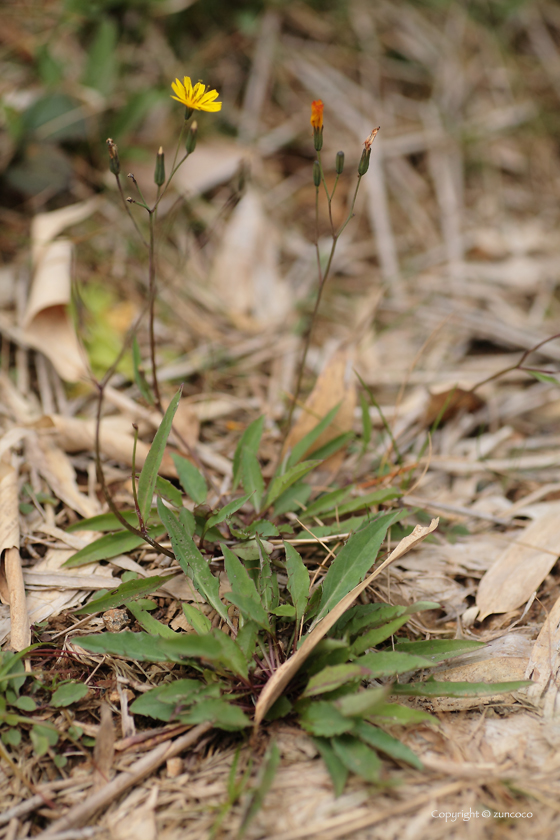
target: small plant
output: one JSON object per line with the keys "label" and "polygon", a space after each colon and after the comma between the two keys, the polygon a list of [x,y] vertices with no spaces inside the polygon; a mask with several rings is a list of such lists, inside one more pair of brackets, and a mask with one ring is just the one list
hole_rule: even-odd
{"label": "small plant", "polygon": [[[334,422],[340,406],[336,406],[282,457],[271,479],[266,481],[258,459],[265,418],[260,417],[245,429],[234,454],[232,490],[228,501],[213,509],[207,478],[192,459],[173,452],[180,487],[157,476],[182,393],[178,390],[164,413],[157,373],[153,315],[157,295],[154,249],[157,208],[179,166],[196,147],[196,123],[185,129],[194,110],[219,111],[218,93],[186,79],[173,83],[174,98],[187,108],[170,175],[166,181],[163,149],[157,153],[155,176],[159,196],[150,207],[133,175],[138,198],[125,200],[120,179],[120,161],[116,143],[107,140],[111,167],[128,213],[135,204],[148,214],[148,240],[133,219],[150,255],[148,304],[151,368],[150,386],[141,370],[137,345],[133,347],[136,383],[144,397],[162,411],[163,418],[138,478],[133,465],[134,509],[119,511],[107,490],[99,452],[99,432],[104,388],[119,360],[98,386],[97,463],[99,480],[111,512],[75,524],[68,530],[88,528],[105,533],[66,562],[69,568],[116,556],[146,542],[175,559],[208,609],[183,603],[184,616],[191,631],[175,631],[151,615],[149,596],[168,580],[162,576],[139,580],[127,575],[115,591],[99,594],[75,612],[80,616],[126,605],[141,628],[140,632],[100,633],[80,637],[80,646],[91,652],[182,666],[181,677],[151,689],[131,703],[131,713],[151,719],[190,725],[208,722],[218,729],[241,732],[287,716],[312,736],[330,773],[336,793],[341,794],[350,771],[373,783],[381,781],[381,754],[421,769],[420,758],[386,728],[435,719],[398,701],[403,696],[460,696],[516,690],[527,682],[473,685],[435,681],[429,674],[439,662],[478,647],[480,643],[450,640],[411,641],[394,637],[414,613],[438,608],[438,604],[422,602],[405,606],[380,603],[353,604],[388,564],[435,530],[437,521],[424,528],[417,526],[372,573],[390,529],[410,515],[395,505],[402,492],[388,485],[361,496],[354,485],[328,487],[313,498],[309,478],[325,460],[350,442],[354,435],[342,434],[321,447],[316,442]],[[361,180],[367,172],[376,128],[367,139],[357,169],[357,182],[348,216],[338,231],[332,223],[332,201],[345,164],[343,152],[335,157],[336,180],[330,193],[327,187],[321,157],[323,138],[323,104],[315,101],[311,119],[317,158],[313,166],[317,227],[320,190],[325,190],[332,233],[332,249],[324,265],[316,236],[319,282],[315,307],[304,347],[286,430],[290,429],[314,324],[339,237],[351,219]],[[279,759],[278,749],[272,746],[246,813],[245,828],[267,791]],[[26,676],[11,671],[19,660],[9,659],[4,666],[7,705],[18,707],[18,690]],[[236,783],[234,769],[228,791],[228,809],[239,798],[247,780]],[[231,589],[221,592],[216,569],[224,569]],[[71,689],[62,687],[61,705],[72,698]],[[322,562],[316,558],[318,545],[327,551]],[[177,160],[186,129],[186,152]],[[312,554],[297,551],[311,540]],[[160,543],[165,534],[171,540],[171,550]],[[364,440],[372,431],[364,421]],[[215,831],[224,815],[218,814]]]}

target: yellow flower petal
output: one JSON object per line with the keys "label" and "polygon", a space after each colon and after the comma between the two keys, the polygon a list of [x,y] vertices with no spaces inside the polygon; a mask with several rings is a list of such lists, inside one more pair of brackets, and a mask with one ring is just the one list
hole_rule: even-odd
{"label": "yellow flower petal", "polygon": [[189,110],[203,110],[211,112],[221,111],[222,103],[213,101],[219,96],[218,91],[214,90],[206,91],[206,85],[201,82],[197,82],[193,88],[190,77],[185,76],[182,84],[178,78],[171,85],[173,91],[175,95],[171,97],[185,105]]}

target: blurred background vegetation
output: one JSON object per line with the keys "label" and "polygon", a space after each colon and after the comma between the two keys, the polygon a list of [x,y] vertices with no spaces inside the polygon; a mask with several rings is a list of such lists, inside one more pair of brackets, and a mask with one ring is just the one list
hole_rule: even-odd
{"label": "blurred background vegetation", "polygon": [[[309,103],[316,98],[325,99],[325,162],[332,172],[337,147],[347,151],[347,171],[373,125],[383,125],[375,156],[382,163],[357,209],[367,220],[353,225],[353,250],[334,270],[346,283],[342,298],[329,304],[343,322],[348,316],[347,295],[364,289],[363,282],[386,283],[443,264],[451,271],[471,260],[491,261],[504,254],[504,243],[491,238],[491,227],[535,217],[548,233],[556,227],[559,188],[560,5],[532,0],[400,0],[393,2],[366,0],[253,0],[4,0],[0,8],[0,248],[4,265],[24,258],[30,219],[37,212],[55,209],[115,187],[107,172],[106,137],[118,142],[124,174],[133,168],[150,182],[155,152],[161,143],[171,156],[182,115],[170,96],[170,81],[188,75],[218,89],[224,106],[218,115],[201,115],[199,148],[211,135],[249,150],[251,176],[265,198],[268,215],[288,235],[281,244],[283,274],[289,277],[302,253],[301,236],[309,244],[314,230]],[[221,231],[239,196],[239,170],[204,188],[178,216],[202,245]],[[91,227],[82,234],[81,275],[99,280],[101,254],[90,249],[94,231]],[[113,281],[127,273],[113,253]],[[133,243],[123,259],[143,262]],[[555,307],[555,292],[545,306]],[[303,274],[313,277],[313,263]]]}

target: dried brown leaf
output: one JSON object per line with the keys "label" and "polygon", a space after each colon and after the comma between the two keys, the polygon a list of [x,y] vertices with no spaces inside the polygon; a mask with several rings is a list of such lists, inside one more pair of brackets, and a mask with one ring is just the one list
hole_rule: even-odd
{"label": "dried brown leaf", "polygon": [[558,529],[558,518],[560,514],[560,503],[551,505],[538,519],[523,530],[486,573],[480,582],[476,602],[480,612],[477,620],[481,621],[490,614],[510,612],[524,604],[539,587],[556,563],[560,552],[560,533]]}
{"label": "dried brown leaf", "polygon": [[93,753],[94,775],[93,791],[96,792],[106,785],[110,779],[114,755],[114,729],[111,709],[107,703],[102,703],[100,708],[101,718],[99,730],[97,735]]}
{"label": "dried brown leaf", "polygon": [[[352,368],[352,353],[350,347],[342,347],[337,350],[324,366],[296,422],[289,433],[284,446],[284,454],[295,446],[307,434],[340,402],[340,407],[333,421],[314,443],[310,449],[317,449],[342,434],[352,430],[356,396],[355,379]],[[335,470],[343,457],[343,452],[339,451],[322,464],[323,469]],[[308,454],[304,452],[303,459]]]}

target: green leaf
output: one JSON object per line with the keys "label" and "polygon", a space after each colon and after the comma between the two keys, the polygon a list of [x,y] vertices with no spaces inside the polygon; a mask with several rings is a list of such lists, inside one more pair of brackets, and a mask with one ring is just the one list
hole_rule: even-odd
{"label": "green leaf", "polygon": [[[71,524],[65,529],[69,533],[76,531],[84,531],[88,530],[95,531],[122,531],[122,525],[114,513],[105,513],[86,519],[81,520]],[[121,511],[121,516],[130,524],[136,527],[138,526],[138,517],[136,511],[133,510],[129,511]],[[156,510],[154,509],[151,514]]]}
{"label": "green leaf", "polygon": [[168,480],[158,475],[156,479],[156,491],[158,495],[165,499],[177,508],[181,509],[182,507],[183,497],[181,492]]}
{"label": "green leaf", "polygon": [[28,696],[21,696],[16,699],[12,705],[22,711],[29,712],[34,712],[37,707],[35,700]]}
{"label": "green leaf", "polygon": [[241,454],[241,468],[243,487],[246,493],[250,493],[250,499],[257,513],[259,512],[264,491],[264,481],[257,456],[251,451],[244,447]]}
{"label": "green leaf", "polygon": [[224,556],[224,567],[233,592],[234,594],[238,594],[247,599],[251,599],[261,606],[260,598],[255,584],[244,565],[240,561],[236,555],[229,549],[225,545],[221,544],[221,548]]}
{"label": "green leaf", "polygon": [[272,742],[266,751],[259,774],[259,779],[256,787],[252,792],[246,807],[246,812],[238,834],[239,838],[243,837],[251,821],[262,807],[266,796],[273,782],[278,767],[280,762],[280,752],[275,742]]}
{"label": "green leaf", "polygon": [[257,537],[257,542],[259,546],[260,571],[259,580],[259,589],[261,596],[261,600],[265,610],[270,611],[277,607],[279,602],[279,595],[277,575],[273,570],[268,556],[262,546],[261,541]]}
{"label": "green leaf", "polygon": [[117,50],[118,38],[118,26],[116,20],[107,15],[99,16],[96,33],[87,53],[88,58],[82,82],[87,87],[91,87],[98,91],[104,96],[109,96],[119,75],[118,68],[118,57],[121,53]]}
{"label": "green leaf", "polygon": [[7,745],[17,747],[21,742],[22,738],[21,733],[18,729],[14,728],[10,728],[1,732],[1,736],[2,742]]}
{"label": "green leaf", "polygon": [[395,723],[399,725],[413,725],[423,722],[430,722],[434,724],[439,725],[437,718],[419,709],[412,708],[395,703],[382,703],[377,706],[372,714],[368,715],[370,720],[376,720],[385,723]]}
{"label": "green leaf", "polygon": [[155,435],[138,480],[138,488],[137,492],[138,504],[143,520],[146,521],[151,506],[158,473],[172,426],[173,420],[181,398],[182,389],[179,389],[170,402],[160,425]]}
{"label": "green leaf", "polygon": [[339,713],[346,718],[366,716],[372,714],[380,704],[384,702],[388,692],[387,687],[380,687],[378,688],[372,688],[344,696],[335,701],[335,705]]}
{"label": "green leaf", "polygon": [[129,630],[117,634],[105,633],[80,637],[80,643],[86,649],[94,652],[118,655],[139,661],[160,662],[180,662],[185,658],[199,658],[213,663],[224,664],[240,676],[247,679],[247,665],[241,651],[233,640],[220,631],[214,631],[209,635],[178,634],[176,638],[170,639],[143,633],[134,633]]}
{"label": "green leaf", "polygon": [[293,710],[293,704],[284,696],[280,696],[271,707],[265,716],[264,719],[270,722],[287,716]]}
{"label": "green leaf", "polygon": [[426,657],[435,663],[476,650],[484,646],[485,643],[481,642],[463,640],[459,639],[455,640],[441,640],[433,639],[428,641],[412,642],[397,642],[394,650],[401,651]]}
{"label": "green leaf", "polygon": [[242,475],[242,454],[244,450],[250,453],[256,457],[258,453],[259,448],[264,426],[265,416],[261,415],[246,428],[236,448],[233,460],[233,491],[237,488]]}
{"label": "green leaf", "polygon": [[339,635],[343,633],[352,638],[368,627],[380,627],[392,619],[439,607],[435,602],[417,602],[407,607],[377,603],[354,606],[345,612],[333,627],[333,635]]}
{"label": "green leaf", "polygon": [[216,728],[228,731],[237,731],[251,726],[251,721],[240,708],[222,699],[207,698],[203,699],[188,712],[179,716],[182,723],[196,725],[207,721],[213,723]]}
{"label": "green leaf", "polygon": [[328,666],[315,675],[311,678],[301,697],[311,697],[332,691],[347,683],[360,679],[368,675],[368,671],[356,664],[340,664],[342,665]]}
{"label": "green leaf", "polygon": [[226,505],[218,512],[209,517],[206,523],[206,530],[224,521],[242,507],[250,498],[250,493],[230,502]]}
{"label": "green leaf", "polygon": [[299,480],[322,462],[311,460],[299,463],[289,468],[283,475],[275,476],[270,485],[266,502],[265,507],[267,507],[274,503],[286,490],[286,489]]}
{"label": "green leaf", "polygon": [[201,610],[194,606],[184,603],[183,604],[183,611],[187,621],[193,628],[198,635],[204,635],[211,632],[212,627],[211,622],[206,615],[201,612]]}
{"label": "green leaf", "polygon": [[[62,564],[62,568],[74,568],[101,560],[106,560],[131,551],[145,543],[144,539],[126,530],[122,530],[115,533],[105,535],[95,540],[77,552]],[[147,531],[153,537],[162,532],[161,525]]]}
{"label": "green leaf", "polygon": [[278,517],[290,511],[304,512],[304,508],[311,494],[312,490],[311,485],[303,482],[291,484],[274,502],[273,513],[274,517]]}
{"label": "green leaf", "polygon": [[145,631],[154,635],[158,635],[167,638],[175,638],[180,635],[174,631],[168,626],[159,621],[152,616],[137,603],[133,602],[128,604],[128,608],[136,620]]}
{"label": "green leaf", "polygon": [[216,684],[212,686],[206,686],[198,680],[188,679],[179,679],[150,690],[139,697],[131,704],[130,711],[134,714],[139,714],[168,722],[180,712],[197,701],[201,695],[210,696],[219,696],[219,686]]}
{"label": "green leaf", "polygon": [[294,607],[290,604],[283,604],[271,610],[271,613],[276,616],[281,617],[296,618],[296,611]]}
{"label": "green leaf", "polygon": [[258,625],[253,621],[247,620],[239,630],[236,638],[236,642],[243,653],[247,661],[250,661],[255,651],[259,632]]}
{"label": "green leaf", "polygon": [[560,384],[558,380],[555,376],[536,371],[524,369],[524,370],[537,380],[543,382],[547,382],[553,384],[558,388]]}
{"label": "green leaf", "polygon": [[332,423],[341,406],[341,402],[334,406],[320,422],[315,426],[297,443],[294,446],[287,461],[287,468],[292,467],[300,461],[326,428]]}
{"label": "green leaf", "polygon": [[320,447],[314,450],[310,454],[310,458],[321,460],[325,460],[349,444],[355,437],[354,432],[350,431],[337,436]]}
{"label": "green leaf", "polygon": [[303,618],[309,598],[310,578],[309,573],[300,556],[296,549],[288,543],[284,543],[286,562],[286,566],[288,577],[288,588],[295,609],[298,623]]}
{"label": "green leaf", "polygon": [[381,762],[377,754],[361,741],[350,735],[343,735],[332,739],[332,746],[334,751],[342,763],[352,772],[369,782],[378,782],[381,770]]}
{"label": "green leaf", "polygon": [[[231,550],[244,561],[254,561],[260,559],[259,545],[255,539],[233,545]],[[267,555],[271,554],[275,547],[273,544],[265,540],[259,540],[263,550]]]}
{"label": "green leaf", "polygon": [[368,669],[373,677],[395,676],[412,671],[432,667],[432,663],[424,657],[415,656],[407,653],[390,651],[384,651],[380,652],[373,652],[364,655],[355,660],[355,664],[358,664]]}
{"label": "green leaf", "polygon": [[88,694],[89,687],[83,683],[74,682],[70,682],[59,686],[52,696],[51,701],[52,705],[58,708],[68,706],[81,700]]}
{"label": "green leaf", "polygon": [[358,637],[352,645],[351,649],[353,656],[358,656],[371,648],[374,648],[391,636],[402,626],[408,621],[409,616],[402,616],[386,624],[370,630],[363,635]]}
{"label": "green leaf", "polygon": [[219,643],[221,650],[221,654],[219,659],[220,663],[226,666],[226,667],[246,680],[248,675],[247,661],[242,650],[235,640],[219,629],[213,629],[211,636]]}
{"label": "green leaf", "polygon": [[370,442],[372,433],[372,423],[368,403],[363,392],[360,391],[360,399],[362,423],[362,454],[364,454]]}
{"label": "green leaf", "polygon": [[204,558],[185,529],[172,512],[168,509],[158,499],[158,511],[162,521],[169,534],[176,557],[181,567],[187,576],[192,579],[196,589],[231,627],[231,621],[228,616],[226,608],[219,596],[219,581],[212,573]]}
{"label": "green leaf", "polygon": [[359,738],[370,746],[384,753],[397,761],[403,761],[420,770],[423,770],[423,765],[419,758],[413,751],[400,741],[382,730],[364,721],[357,721],[354,732]]}
{"label": "green leaf", "polygon": [[143,579],[130,580],[122,584],[115,590],[109,594],[95,599],[86,605],[75,611],[75,615],[88,614],[106,611],[113,608],[122,606],[153,592],[160,588],[162,584],[171,579],[173,575],[166,576],[154,576]]}
{"label": "green leaf", "polygon": [[341,517],[361,509],[385,503],[394,499],[401,497],[402,493],[398,489],[392,488],[383,488],[362,496],[356,497],[352,500],[340,506],[337,511],[337,515]]}
{"label": "green leaf", "polygon": [[348,487],[340,488],[324,494],[317,498],[302,513],[300,518],[308,518],[325,514],[329,514],[336,515],[338,506],[350,495],[353,485]]}
{"label": "green leaf", "polygon": [[196,531],[196,520],[192,512],[186,508],[182,508],[179,512],[179,521],[187,534],[191,538],[195,535]]}
{"label": "green leaf", "polygon": [[530,686],[534,683],[529,680],[493,683],[477,683],[437,681],[431,679],[424,682],[392,685],[391,694],[399,695],[433,697],[473,697],[484,696],[502,693],[510,693]]}
{"label": "green leaf", "polygon": [[58,734],[54,728],[39,724],[34,724],[30,733],[30,737],[34,750],[36,756],[39,757],[47,753],[49,747],[55,747],[58,741]]}
{"label": "green leaf", "polygon": [[272,632],[267,614],[260,602],[249,596],[244,595],[239,592],[232,591],[224,593],[224,597],[238,608],[241,613],[247,620],[251,620],[255,622],[267,632]]}
{"label": "green leaf", "polygon": [[344,790],[348,776],[348,769],[339,759],[332,746],[330,741],[324,738],[314,737],[313,741],[319,752],[326,766],[332,781],[335,794],[337,798],[341,795]]}
{"label": "green leaf", "polygon": [[317,701],[309,704],[300,715],[300,724],[307,731],[314,735],[321,737],[330,737],[342,734],[352,729],[354,724],[352,720],[344,716],[331,702],[325,701]]}
{"label": "green leaf", "polygon": [[323,582],[323,592],[320,609],[315,623],[329,613],[348,592],[361,582],[374,563],[388,529],[400,513],[400,511],[383,515],[374,520],[352,536],[339,552],[331,565]]}
{"label": "green leaf", "polygon": [[198,505],[204,504],[207,497],[208,490],[205,478],[200,472],[195,465],[185,458],[176,453],[172,453],[171,457],[176,468],[179,480],[186,494]]}

